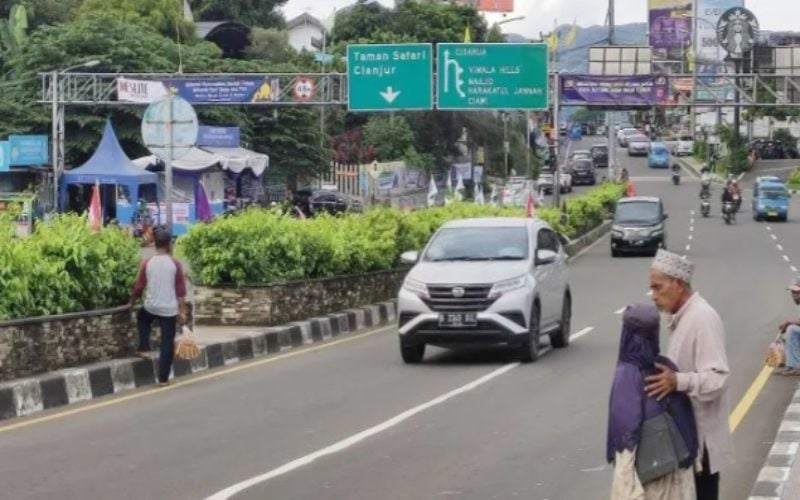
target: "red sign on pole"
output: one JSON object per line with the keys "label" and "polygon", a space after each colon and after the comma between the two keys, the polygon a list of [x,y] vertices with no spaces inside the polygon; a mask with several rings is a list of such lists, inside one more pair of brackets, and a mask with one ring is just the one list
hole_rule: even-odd
{"label": "red sign on pole", "polygon": [[309,101],[313,97],[315,89],[315,82],[311,78],[305,77],[299,77],[295,82],[293,89],[293,93],[296,99],[304,102]]}

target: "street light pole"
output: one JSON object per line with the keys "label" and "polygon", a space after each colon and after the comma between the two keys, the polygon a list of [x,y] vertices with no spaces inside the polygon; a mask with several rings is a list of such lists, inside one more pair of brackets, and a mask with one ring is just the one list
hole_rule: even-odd
{"label": "street light pole", "polygon": [[697,22],[699,9],[698,8],[699,1],[692,2],[693,7],[692,24],[693,47],[692,52],[694,61],[693,66],[692,91],[690,113],[691,135],[694,140],[696,131],[696,115],[697,93],[697,71],[698,67],[697,63],[698,59],[698,37]]}

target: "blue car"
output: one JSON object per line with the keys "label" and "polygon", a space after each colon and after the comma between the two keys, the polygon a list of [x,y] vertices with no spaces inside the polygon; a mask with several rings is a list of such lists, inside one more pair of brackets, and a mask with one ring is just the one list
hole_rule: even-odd
{"label": "blue car", "polygon": [[662,143],[652,143],[648,155],[648,167],[653,168],[669,168],[670,164],[670,153],[667,147]]}
{"label": "blue car", "polygon": [[752,211],[754,220],[759,221],[765,219],[776,219],[784,222],[788,219],[788,215],[790,198],[790,194],[784,183],[778,182],[764,182],[758,184],[757,189],[754,189],[754,194],[752,202]]}

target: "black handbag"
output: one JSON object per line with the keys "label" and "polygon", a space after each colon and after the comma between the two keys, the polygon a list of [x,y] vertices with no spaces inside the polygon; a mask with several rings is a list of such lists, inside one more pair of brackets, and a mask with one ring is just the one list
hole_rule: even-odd
{"label": "black handbag", "polygon": [[690,457],[690,452],[671,415],[666,411],[658,415],[645,420],[642,425],[640,441],[636,451],[635,466],[640,482],[644,484],[664,476],[679,469]]}

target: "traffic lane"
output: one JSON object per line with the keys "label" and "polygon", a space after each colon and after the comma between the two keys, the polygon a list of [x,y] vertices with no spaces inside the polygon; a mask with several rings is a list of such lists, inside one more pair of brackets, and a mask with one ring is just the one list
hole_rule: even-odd
{"label": "traffic lane", "polygon": [[[800,195],[795,194],[790,197],[790,203],[788,219],[785,223],[772,220],[764,221],[755,224],[761,227],[762,235],[771,240],[774,248],[778,252],[778,257],[782,259],[784,254],[790,259],[787,268],[792,269],[788,266],[793,266],[797,269],[800,269]],[[746,196],[744,203],[750,209],[751,198]]]}
{"label": "traffic lane", "polygon": [[[373,498],[376,492],[391,499],[456,495],[466,498],[511,498],[524,495],[545,498],[596,498],[609,489],[610,470],[604,463],[605,414],[608,390],[618,343],[619,318],[606,314],[593,333],[572,344],[567,350],[555,351],[536,364],[537,373],[548,369],[555,384],[543,385],[530,382],[524,366],[448,405],[434,410],[346,454],[317,462],[303,474],[290,474],[246,492],[241,498],[262,498],[268,493],[283,498]],[[728,286],[732,270],[752,262],[751,255],[763,249],[753,234],[720,266],[719,250],[733,244],[717,226],[706,230],[693,258],[698,264],[696,284],[728,321],[729,355],[734,372],[730,380],[731,404],[735,404],[754,377],[750,365],[758,370],[761,357],[752,357],[752,333],[770,322],[752,311],[765,311],[765,316],[774,315],[773,297],[758,288],[745,309],[726,295],[737,287]],[[746,498],[781,415],[787,399],[774,392],[776,397],[762,397],[734,436],[738,447],[737,463],[723,475],[723,499]],[[636,295],[637,283],[613,283],[613,288]],[[587,258],[595,249],[574,266],[579,270],[592,264]],[[781,274],[778,266],[770,264],[764,272],[768,275]],[[632,270],[622,277],[635,275]]]}
{"label": "traffic lane", "polygon": [[[766,349],[775,336],[777,324],[793,309],[785,290],[788,276],[788,265],[781,259],[763,225],[754,222],[745,214],[740,214],[735,225],[725,226],[716,208],[711,218],[697,220],[696,229],[697,237],[690,256],[697,264],[695,286],[719,312],[726,326],[727,334],[727,350],[731,372],[729,384],[731,410],[740,401],[763,368]],[[734,433],[735,465],[723,475],[721,498],[746,498],[757,476],[774,439],[785,409],[797,382],[773,375],[760,393],[750,411]]]}
{"label": "traffic lane", "polygon": [[[471,362],[438,362],[415,367],[404,366],[398,354],[396,331],[390,330],[346,344],[294,357],[289,360],[265,364],[192,385],[180,386],[148,397],[0,434],[0,475],[8,498],[63,498],[67,499],[120,498],[198,498],[221,485],[233,483],[242,477],[285,462],[358,431],[492,371],[508,361],[502,356],[477,358]],[[180,477],[193,478],[185,484],[175,482]]]}

